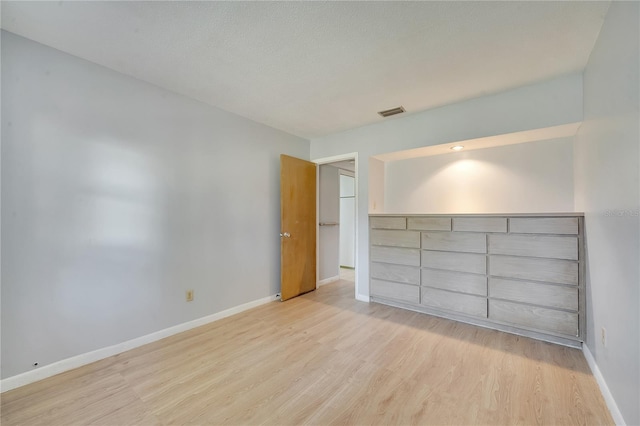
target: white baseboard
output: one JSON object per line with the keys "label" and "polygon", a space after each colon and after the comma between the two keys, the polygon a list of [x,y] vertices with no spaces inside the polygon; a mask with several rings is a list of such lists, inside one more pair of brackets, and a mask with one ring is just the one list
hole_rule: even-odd
{"label": "white baseboard", "polygon": [[328,284],[334,282],[338,281],[340,279],[339,275],[336,275],[336,276],[321,280],[317,282],[317,287]]}
{"label": "white baseboard", "polygon": [[4,392],[74,369],[109,357],[170,336],[204,325],[279,299],[276,294],[224,310],[220,312],[174,326],[114,345],[58,361],[49,365],[45,365],[33,370],[0,380],[0,392]]}
{"label": "white baseboard", "polygon": [[357,300],[369,303],[370,302],[370,298],[369,296],[365,296],[360,294],[356,294],[355,299],[356,297],[356,301]]}
{"label": "white baseboard", "polygon": [[583,343],[582,348],[583,353],[588,364],[598,384],[607,406],[616,425],[621,426],[625,426],[626,424],[622,415],[618,407],[596,362],[592,354],[585,343]]}

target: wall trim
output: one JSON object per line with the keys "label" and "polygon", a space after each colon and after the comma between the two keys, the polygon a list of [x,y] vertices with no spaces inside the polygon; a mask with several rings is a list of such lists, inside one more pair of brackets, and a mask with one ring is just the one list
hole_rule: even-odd
{"label": "wall trim", "polygon": [[601,372],[600,371],[595,359],[585,343],[583,344],[582,349],[584,356],[598,384],[607,406],[616,425],[621,426],[625,426],[626,424],[624,419],[615,401]]}
{"label": "wall trim", "polygon": [[142,336],[120,343],[58,361],[39,368],[0,380],[0,392],[4,392],[86,365],[162,339],[242,312],[273,301],[279,300],[279,295],[276,294],[245,303],[207,316],[180,324]]}
{"label": "wall trim", "polygon": [[318,280],[316,288],[334,282],[338,281],[340,279],[339,275],[335,275],[337,276],[330,277],[319,281]]}
{"label": "wall trim", "polygon": [[368,303],[370,303],[370,297],[366,295],[358,294],[355,295],[356,300]]}

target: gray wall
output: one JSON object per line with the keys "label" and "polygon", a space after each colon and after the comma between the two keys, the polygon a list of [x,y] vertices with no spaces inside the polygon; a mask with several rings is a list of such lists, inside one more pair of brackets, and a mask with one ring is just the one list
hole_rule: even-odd
{"label": "gray wall", "polygon": [[[639,269],[640,249],[640,174],[640,132],[639,41],[640,3],[613,2],[584,73],[584,121],[575,140],[576,208],[585,212],[587,253],[588,257],[587,284],[588,318],[587,343],[627,425],[640,425],[640,273]],[[607,330],[606,346],[601,343],[601,327]]]}
{"label": "gray wall", "polygon": [[[1,291],[2,379],[29,370],[36,361],[43,365],[137,337],[279,292],[279,153],[309,159],[309,145],[307,141],[192,100],[16,36],[2,32],[2,287]],[[185,302],[186,289],[195,289],[195,301]]]}

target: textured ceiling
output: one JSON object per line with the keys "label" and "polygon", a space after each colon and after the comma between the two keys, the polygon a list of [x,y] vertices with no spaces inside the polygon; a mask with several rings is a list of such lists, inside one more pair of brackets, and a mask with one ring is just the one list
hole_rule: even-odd
{"label": "textured ceiling", "polygon": [[44,44],[307,139],[383,120],[375,112],[402,105],[411,113],[535,82],[584,69],[610,3],[592,2],[65,2],[2,2],[2,28]]}

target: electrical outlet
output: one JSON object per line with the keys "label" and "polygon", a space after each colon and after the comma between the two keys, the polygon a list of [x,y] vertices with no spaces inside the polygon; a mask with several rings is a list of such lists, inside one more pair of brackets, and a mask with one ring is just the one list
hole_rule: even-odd
{"label": "electrical outlet", "polygon": [[194,297],[194,291],[192,290],[187,290],[186,293],[186,301],[189,302],[193,301]]}
{"label": "electrical outlet", "polygon": [[606,347],[607,341],[606,333],[606,329],[603,327],[601,329],[601,339],[602,345]]}

